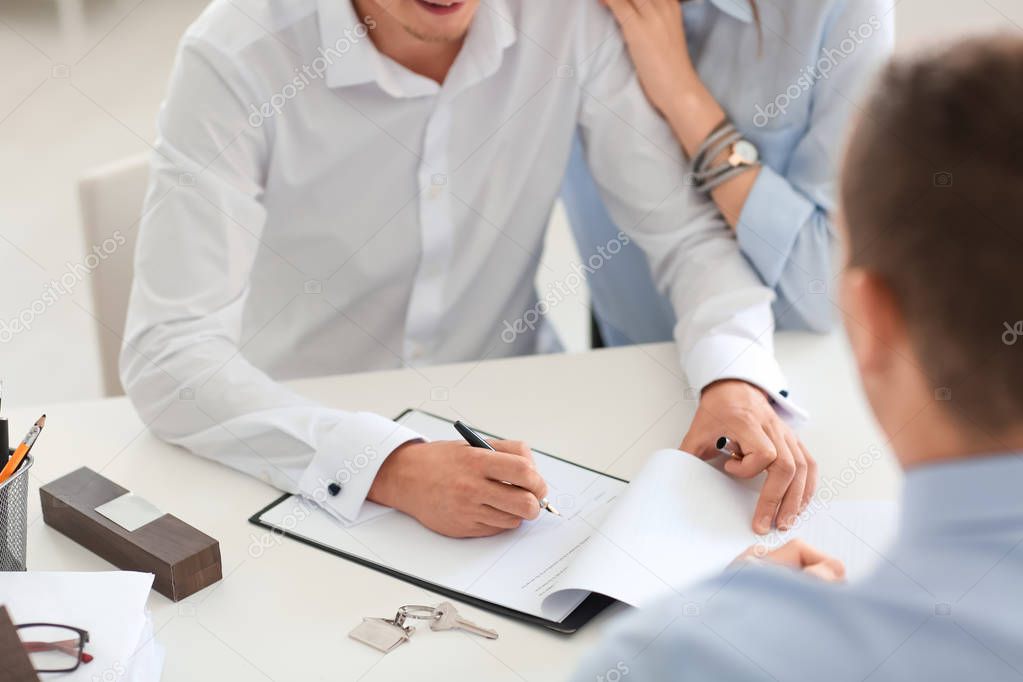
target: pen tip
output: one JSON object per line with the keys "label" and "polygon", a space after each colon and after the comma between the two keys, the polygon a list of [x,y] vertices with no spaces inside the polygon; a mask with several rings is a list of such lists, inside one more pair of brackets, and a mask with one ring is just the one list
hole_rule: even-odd
{"label": "pen tip", "polygon": [[552,513],[558,516],[562,516],[560,512],[552,505],[548,504],[546,507],[547,510]]}

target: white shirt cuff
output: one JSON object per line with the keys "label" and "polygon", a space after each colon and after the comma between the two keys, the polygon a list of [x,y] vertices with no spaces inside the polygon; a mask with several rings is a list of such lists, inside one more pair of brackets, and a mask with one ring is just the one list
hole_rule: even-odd
{"label": "white shirt cuff", "polygon": [[808,414],[790,398],[790,392],[784,376],[771,351],[747,338],[725,334],[713,333],[699,340],[690,351],[685,361],[686,374],[692,387],[700,391],[713,382],[728,379],[745,381],[763,390],[770,398],[780,416],[791,424],[797,425],[807,420]]}
{"label": "white shirt cuff", "polygon": [[[401,445],[414,440],[424,440],[419,434],[389,419],[372,413],[361,412],[347,415],[318,440],[319,448],[299,481],[300,494],[316,503],[346,526],[363,522],[387,512],[390,508],[366,500],[377,473],[388,456]],[[338,494],[331,494],[332,487]]]}

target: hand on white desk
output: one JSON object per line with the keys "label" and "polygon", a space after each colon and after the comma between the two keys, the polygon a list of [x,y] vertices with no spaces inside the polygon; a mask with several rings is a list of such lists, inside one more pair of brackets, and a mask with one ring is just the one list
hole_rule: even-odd
{"label": "hand on white desk", "polygon": [[529,446],[519,441],[489,440],[496,452],[469,446],[464,441],[410,442],[396,449],[381,466],[368,496],[370,500],[402,511],[432,530],[451,537],[479,537],[493,535],[519,526],[523,520],[536,518],[540,514],[539,500],[547,495],[547,485],[536,470]]}
{"label": "hand on white desk", "polygon": [[796,539],[788,542],[776,550],[763,554],[761,546],[750,547],[735,561],[761,561],[783,565],[814,576],[827,582],[842,582],[845,577],[845,566],[839,559],[830,556],[801,540]]}
{"label": "hand on white desk", "polygon": [[796,517],[808,504],[816,487],[817,464],[791,429],[778,415],[765,394],[758,388],[744,381],[724,380],[709,385],[704,389],[697,412],[680,448],[706,460],[720,455],[715,443],[720,436],[726,435],[741,444],[742,459],[732,459],[725,464],[726,472],[739,478],[751,478],[766,470],[767,477],[754,513],[753,530],[760,534],[768,532],[774,525],[783,530],[793,526]]}

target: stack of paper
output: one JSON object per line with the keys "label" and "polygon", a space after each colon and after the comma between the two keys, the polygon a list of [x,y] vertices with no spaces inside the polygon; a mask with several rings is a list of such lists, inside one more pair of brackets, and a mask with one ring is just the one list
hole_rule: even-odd
{"label": "stack of paper", "polygon": [[115,679],[120,682],[151,681],[160,679],[165,653],[155,640],[152,622],[145,605],[154,579],[152,574],[122,571],[79,573],[46,572],[6,573],[0,583],[0,604],[5,605],[15,624],[41,622],[67,625],[87,630],[91,639],[84,650],[95,658],[90,662],[82,665],[74,673],[62,676],[60,680],[83,681]]}

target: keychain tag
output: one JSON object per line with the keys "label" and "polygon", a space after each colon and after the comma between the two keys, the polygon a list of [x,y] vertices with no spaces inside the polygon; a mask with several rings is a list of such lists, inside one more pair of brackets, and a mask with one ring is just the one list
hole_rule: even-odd
{"label": "keychain tag", "polygon": [[367,617],[348,634],[350,638],[368,645],[384,653],[388,653],[409,640],[412,630],[398,625],[392,620],[381,618]]}

